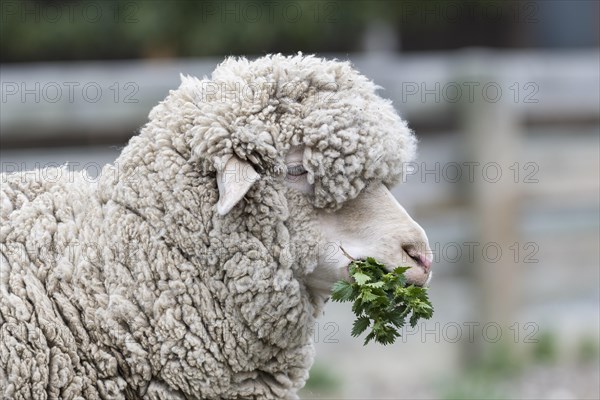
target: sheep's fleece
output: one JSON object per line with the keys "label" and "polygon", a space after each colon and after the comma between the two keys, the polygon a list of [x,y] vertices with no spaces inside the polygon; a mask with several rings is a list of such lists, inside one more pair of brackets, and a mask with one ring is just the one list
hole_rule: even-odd
{"label": "sheep's fleece", "polygon": [[[98,179],[64,167],[42,171],[2,175],[0,251],[0,395],[1,399],[220,399],[297,398],[297,390],[305,384],[314,356],[312,327],[323,306],[305,283],[305,277],[316,267],[319,233],[316,227],[316,208],[334,211],[353,198],[372,180],[392,185],[401,177],[403,163],[412,159],[416,140],[389,102],[376,95],[377,86],[355,71],[349,63],[298,54],[293,56],[269,55],[250,62],[244,58],[227,58],[209,78],[182,77],[182,84],[149,113],[149,122],[129,142],[113,165],[104,166]],[[260,176],[240,202],[224,217],[215,211],[219,195],[215,159],[232,154],[251,163]],[[305,194],[286,185],[286,153],[295,146],[305,146],[303,162],[315,194]]]}

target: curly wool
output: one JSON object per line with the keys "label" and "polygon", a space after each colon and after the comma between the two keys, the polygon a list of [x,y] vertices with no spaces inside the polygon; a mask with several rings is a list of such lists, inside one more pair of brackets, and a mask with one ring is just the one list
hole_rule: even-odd
{"label": "curly wool", "polygon": [[[272,55],[253,61],[230,58],[216,68],[211,79],[182,78],[182,85],[151,111],[149,123],[126,146],[114,165],[107,165],[96,182],[65,169],[48,169],[43,176],[58,176],[51,180],[38,179],[30,173],[2,175],[0,247],[0,394],[7,399],[138,399],[209,399],[294,398],[307,379],[314,356],[311,328],[323,305],[305,284],[305,277],[316,268],[320,235],[316,228],[316,208],[336,209],[358,194],[371,180],[392,184],[400,179],[403,163],[412,159],[416,143],[412,134],[387,101],[376,95],[376,86],[345,63],[300,55],[292,56]],[[250,162],[262,177],[225,217],[215,212],[219,194],[215,176],[215,159],[228,153]],[[307,196],[285,186],[285,156],[292,146],[306,146],[303,162],[314,185],[315,195]]]}

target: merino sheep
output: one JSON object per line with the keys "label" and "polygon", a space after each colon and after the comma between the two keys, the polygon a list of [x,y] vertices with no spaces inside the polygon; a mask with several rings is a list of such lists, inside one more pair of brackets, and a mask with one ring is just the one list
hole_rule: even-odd
{"label": "merino sheep", "polygon": [[427,237],[386,189],[400,180],[403,164],[412,159],[417,141],[389,102],[376,95],[376,86],[346,63],[297,54],[293,56],[271,55],[250,62],[244,58],[229,58],[217,67],[211,78],[182,77],[182,85],[151,111],[148,123],[129,142],[113,165],[107,165],[96,182],[63,168],[45,171],[58,179],[44,180],[21,173],[2,175],[0,251],[0,398],[7,399],[220,399],[295,398],[306,380],[315,353],[309,328],[320,313],[333,282],[344,276],[348,261],[338,246],[355,257],[373,256],[392,266],[409,264],[408,281],[422,285],[430,278]]}

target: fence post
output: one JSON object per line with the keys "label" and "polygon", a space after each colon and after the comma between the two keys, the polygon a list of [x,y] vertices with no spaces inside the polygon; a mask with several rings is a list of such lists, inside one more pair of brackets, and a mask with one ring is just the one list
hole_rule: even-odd
{"label": "fence post", "polygon": [[[518,213],[518,189],[514,173],[510,168],[519,159],[520,121],[517,104],[513,103],[500,75],[491,75],[487,72],[498,68],[489,53],[477,54],[465,59],[470,60],[466,67],[468,81],[479,83],[472,98],[460,103],[461,129],[465,138],[465,161],[473,163],[474,178],[473,183],[467,183],[467,206],[472,212],[474,240],[478,245],[474,253],[474,263],[469,265],[468,275],[472,283],[473,300],[476,305],[476,317],[482,328],[488,323],[498,323],[502,330],[502,338],[508,350],[515,347],[509,343],[513,337],[508,328],[514,321],[520,298],[519,260],[515,260],[514,245],[519,246],[517,223]],[[485,344],[495,341],[495,327],[477,336],[480,340],[467,346],[465,357],[466,362],[481,360],[488,352]],[[505,93],[495,95],[498,87]],[[487,84],[488,93],[484,92]]]}

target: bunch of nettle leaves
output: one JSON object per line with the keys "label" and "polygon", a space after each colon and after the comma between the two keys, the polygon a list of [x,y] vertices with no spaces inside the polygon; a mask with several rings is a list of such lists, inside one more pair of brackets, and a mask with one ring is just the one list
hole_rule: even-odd
{"label": "bunch of nettle leaves", "polygon": [[349,274],[353,279],[353,283],[341,280],[335,283],[332,289],[332,299],[339,302],[354,301],[352,310],[357,317],[353,325],[352,336],[358,336],[362,333],[372,324],[371,332],[365,337],[364,346],[373,340],[385,345],[393,343],[400,335],[399,331],[405,324],[405,320],[410,315],[410,323],[413,328],[420,318],[430,319],[433,313],[433,307],[428,297],[426,288],[411,285],[407,287],[404,272],[411,267],[399,267],[390,272],[386,271],[383,264],[379,263],[373,257],[365,260],[354,260],[349,266]]}

